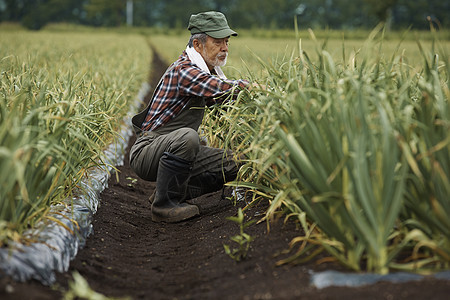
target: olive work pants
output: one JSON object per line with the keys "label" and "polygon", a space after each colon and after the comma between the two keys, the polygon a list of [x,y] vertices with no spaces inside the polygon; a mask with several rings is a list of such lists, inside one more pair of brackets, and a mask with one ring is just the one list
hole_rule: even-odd
{"label": "olive work pants", "polygon": [[221,173],[224,177],[224,182],[231,181],[236,178],[238,167],[233,158],[233,152],[201,145],[199,135],[194,129],[185,127],[178,129],[167,134],[160,134],[153,132],[143,132],[137,139],[130,152],[130,165],[139,177],[145,180],[152,181],[156,181],[157,173],[160,159],[164,152],[169,152],[189,162],[193,162],[191,173],[191,178],[206,172],[215,173]]}

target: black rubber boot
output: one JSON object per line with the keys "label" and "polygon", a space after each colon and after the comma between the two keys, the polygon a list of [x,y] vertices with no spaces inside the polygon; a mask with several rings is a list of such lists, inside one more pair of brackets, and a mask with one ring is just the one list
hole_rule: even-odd
{"label": "black rubber boot", "polygon": [[[224,174],[222,173],[204,172],[204,173],[191,177],[188,182],[185,200],[189,202],[190,199],[194,199],[203,195],[206,194],[218,191],[223,188],[225,182],[231,181],[235,179],[237,175],[235,172],[228,174],[224,181]],[[155,198],[156,190],[149,198],[150,205],[152,204]]]}
{"label": "black rubber boot", "polygon": [[193,199],[205,194],[214,192],[219,190],[223,187],[224,183],[223,173],[217,173],[205,172],[189,179],[186,195],[186,200]]}
{"label": "black rubber boot", "polygon": [[199,210],[197,206],[188,204],[183,202],[186,196],[187,185],[189,178],[192,165],[191,163],[172,154],[167,152],[165,152],[161,158],[159,164],[156,184],[156,188],[154,200],[152,204],[152,220],[156,222],[179,222],[193,217],[199,214]]}

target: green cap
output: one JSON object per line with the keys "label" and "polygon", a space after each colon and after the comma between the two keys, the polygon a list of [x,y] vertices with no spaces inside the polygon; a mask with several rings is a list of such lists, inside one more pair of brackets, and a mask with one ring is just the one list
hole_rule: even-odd
{"label": "green cap", "polygon": [[235,31],[231,30],[224,15],[220,12],[210,11],[191,15],[189,22],[188,28],[191,32],[191,34],[204,33],[214,38],[224,38],[232,35],[237,37],[237,33]]}

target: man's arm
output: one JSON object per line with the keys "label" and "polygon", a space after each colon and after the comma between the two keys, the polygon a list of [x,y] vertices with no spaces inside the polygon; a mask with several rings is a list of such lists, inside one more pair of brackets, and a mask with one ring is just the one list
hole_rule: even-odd
{"label": "man's arm", "polygon": [[179,81],[178,83],[180,95],[187,96],[194,96],[205,97],[209,99],[213,99],[214,103],[221,102],[225,100],[227,94],[232,92],[236,94],[250,83],[244,80],[224,80],[214,75],[209,74],[197,68],[191,67],[181,67]]}

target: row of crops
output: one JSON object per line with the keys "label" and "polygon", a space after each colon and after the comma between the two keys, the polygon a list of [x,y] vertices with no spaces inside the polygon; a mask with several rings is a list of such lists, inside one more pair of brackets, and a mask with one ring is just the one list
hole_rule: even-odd
{"label": "row of crops", "polygon": [[[260,59],[260,65],[267,75],[261,83],[270,88],[256,92],[242,94],[238,100],[217,113],[218,107],[209,114],[204,129],[214,144],[229,147],[246,156],[239,185],[255,190],[254,202],[265,198],[271,202],[266,217],[275,219],[281,211],[288,218],[296,218],[301,224],[306,234],[292,240],[291,245],[297,254],[280,263],[305,261],[325,252],[325,261],[334,260],[353,270],[366,270],[384,274],[393,270],[407,270],[425,273],[450,268],[450,94],[448,45],[435,42],[425,49],[421,43],[415,43],[420,56],[412,58],[406,56],[400,41],[396,41],[397,51],[385,52],[382,34],[376,29],[360,48],[348,52],[342,45],[340,58],[330,54],[335,48],[329,50],[326,43],[317,42],[314,51],[305,51],[300,43],[297,51],[290,57],[281,58],[272,63]],[[421,61],[415,65],[409,63],[412,59]]]}
{"label": "row of crops", "polygon": [[149,71],[150,51],[143,38],[138,35],[127,35],[104,32],[77,33],[69,32],[29,32],[14,28],[0,28],[0,231],[0,246],[7,246],[10,241],[24,241],[23,231],[43,219],[54,220],[47,213],[51,205],[68,198],[90,169],[100,164],[108,164],[108,160],[103,151],[112,141],[122,138],[118,134],[123,119],[126,115]]}
{"label": "row of crops", "polygon": [[[377,29],[366,41],[316,41],[313,34],[308,39],[259,39],[248,36],[231,39],[229,66],[224,69],[231,76],[242,76],[266,85],[268,89],[242,93],[238,100],[221,108],[215,107],[207,116],[202,129],[212,145],[231,148],[245,158],[238,185],[253,189],[256,201],[269,201],[268,220],[281,215],[298,220],[306,233],[290,243],[297,254],[284,262],[311,259],[323,253],[353,270],[366,270],[384,273],[394,270],[411,270],[425,272],[448,268],[450,263],[450,159],[449,60],[446,50],[448,43],[384,40]],[[116,138],[120,123],[147,77],[150,55],[146,38],[171,62],[179,55],[188,39],[187,35],[160,35],[143,37],[137,34],[88,31],[82,33],[46,31],[35,33],[14,29],[0,30],[0,247],[12,240],[23,240],[23,231],[45,217],[50,205],[68,197],[91,167],[108,162],[103,153],[104,148]]]}

